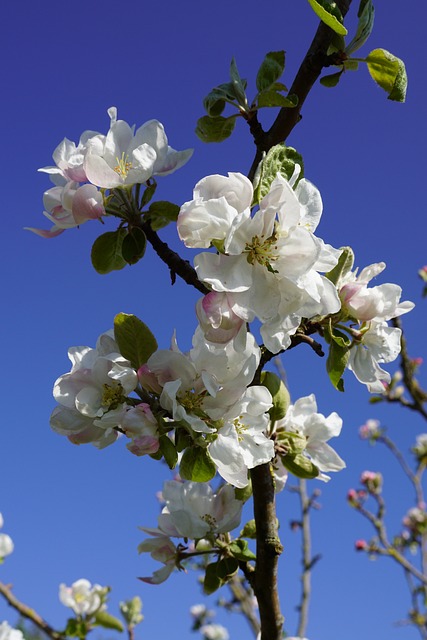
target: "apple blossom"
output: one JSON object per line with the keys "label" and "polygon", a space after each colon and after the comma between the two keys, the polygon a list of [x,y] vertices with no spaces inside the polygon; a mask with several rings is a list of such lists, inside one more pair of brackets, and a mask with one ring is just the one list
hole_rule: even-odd
{"label": "apple blossom", "polygon": [[[14,544],[12,540],[9,535],[0,532],[0,561],[5,557],[9,555],[13,552],[14,548]],[[3,517],[0,512],[0,530],[3,526]]]}
{"label": "apple blossom", "polygon": [[380,421],[375,419],[368,419],[364,425],[359,428],[359,434],[360,438],[365,439],[376,439],[382,432],[380,425]]}
{"label": "apple blossom", "polygon": [[208,451],[217,468],[220,475],[233,486],[240,488],[247,486],[248,482],[248,470],[270,461],[274,456],[274,442],[265,436],[269,423],[268,411],[272,405],[271,393],[264,386],[252,386],[247,389],[238,402],[226,411],[217,425],[217,431],[216,436],[208,447]]}
{"label": "apple blossom", "polygon": [[401,346],[401,329],[388,326],[386,322],[378,322],[372,321],[368,325],[361,333],[360,339],[354,342],[349,352],[349,360],[347,366],[354,374],[359,381],[367,386],[370,393],[384,393],[385,388],[384,385],[390,382],[391,378],[390,374],[379,366],[379,363],[387,363],[396,359],[400,352]]}
{"label": "apple blossom", "polygon": [[149,552],[153,559],[164,564],[164,567],[155,571],[152,576],[139,578],[140,580],[149,584],[159,584],[165,581],[171,574],[175,567],[182,569],[178,561],[179,550],[166,534],[159,529],[140,527],[143,531],[155,537],[147,539],[138,545],[138,553]]}
{"label": "apple blossom", "polygon": [[32,231],[42,237],[48,238],[55,237],[67,229],[78,226],[89,220],[98,219],[105,215],[102,195],[94,185],[86,184],[81,186],[76,182],[68,182],[62,186],[56,186],[48,190],[44,194],[44,205],[46,209],[43,214],[55,225],[49,230],[38,229],[26,227],[26,229]]}
{"label": "apple blossom", "polygon": [[220,624],[212,623],[211,623],[200,626],[200,633],[204,636],[205,640],[229,640],[229,634],[226,628]]}
{"label": "apple blossom", "polygon": [[211,342],[224,344],[228,342],[237,335],[244,322],[233,310],[227,293],[212,291],[197,301],[196,308],[196,312],[199,323],[206,339]]}
{"label": "apple blossom", "polygon": [[100,138],[104,138],[100,133],[92,131],[85,131],[81,136],[78,145],[66,138],[57,146],[53,153],[53,159],[56,166],[49,166],[38,169],[41,172],[47,173],[55,184],[61,184],[65,181],[80,182],[87,182],[87,177],[83,167],[84,158],[87,151],[87,146],[90,139],[95,137]]}
{"label": "apple blossom", "polygon": [[13,628],[4,620],[0,625],[0,640],[24,640],[23,634],[21,630]]}
{"label": "apple blossom", "polygon": [[108,589],[97,584],[93,585],[86,579],[79,579],[69,587],[62,583],[59,588],[59,598],[62,604],[72,609],[77,616],[90,616],[103,607],[103,601]]}
{"label": "apple blossom", "polygon": [[156,120],[150,120],[136,130],[123,120],[117,120],[117,110],[114,106],[107,111],[110,117],[110,129],[105,137],[92,137],[87,142],[87,150],[84,160],[84,170],[89,181],[97,186],[109,189],[143,183],[154,175],[167,175],[184,165],[192,155],[192,149],[178,152],[169,147],[166,135],[162,124]]}
{"label": "apple blossom", "polygon": [[373,264],[365,268],[357,276],[357,271],[347,273],[339,284],[339,294],[343,305],[343,309],[348,315],[362,323],[370,321],[380,322],[387,321],[408,312],[414,308],[414,303],[408,301],[400,303],[402,289],[398,285],[386,283],[372,288],[368,288],[368,283],[385,269],[386,264],[382,262]]}
{"label": "apple blossom", "polygon": [[235,498],[234,488],[228,485],[223,486],[215,494],[209,484],[185,481],[181,482],[173,480],[164,483],[162,495],[165,502],[165,506],[158,519],[158,528],[170,536],[194,539],[204,538],[210,534],[214,534],[230,532],[240,524],[243,503]]}
{"label": "apple blossom", "polygon": [[212,244],[220,250],[219,254],[201,253],[195,257],[195,267],[199,278],[215,291],[228,294],[227,303],[233,312],[244,321],[251,322],[256,317],[261,321],[264,341],[267,347],[275,352],[289,345],[290,337],[296,330],[302,318],[334,313],[341,309],[335,286],[319,274],[317,270],[330,270],[337,262],[339,252],[325,244],[313,234],[322,210],[320,194],[310,182],[301,180],[295,192],[287,180],[278,174],[271,186],[270,192],[261,200],[259,210],[251,217],[252,186],[241,174],[229,174],[228,178],[220,176],[210,176],[196,186],[194,200],[183,205],[177,221],[178,232],[187,247],[207,248]]}
{"label": "apple blossom", "polygon": [[[335,411],[326,417],[317,412],[317,404],[314,394],[299,399],[289,407],[284,418],[276,422],[276,431],[292,432],[297,433],[306,438],[305,453],[309,455],[314,465],[318,467],[321,472],[336,472],[346,467],[345,463],[327,442],[332,437],[339,436],[342,426],[342,420]],[[317,478],[323,480],[329,480],[329,477],[322,473]]]}
{"label": "apple blossom", "polygon": [[100,448],[107,446],[116,440],[117,436],[115,429],[125,415],[127,406],[127,397],[137,386],[137,374],[131,367],[129,362],[120,355],[118,348],[111,331],[99,336],[95,350],[88,347],[70,347],[68,354],[73,366],[70,372],[59,377],[54,384],[53,394],[59,405],[52,413],[50,423],[53,430],[68,437],[75,444],[91,442]]}
{"label": "apple blossom", "polygon": [[135,455],[139,456],[147,454],[152,454],[157,452],[159,448],[159,437],[157,420],[156,419],[147,403],[140,403],[135,407],[127,409],[120,422],[120,427],[124,432],[132,441],[125,446]]}

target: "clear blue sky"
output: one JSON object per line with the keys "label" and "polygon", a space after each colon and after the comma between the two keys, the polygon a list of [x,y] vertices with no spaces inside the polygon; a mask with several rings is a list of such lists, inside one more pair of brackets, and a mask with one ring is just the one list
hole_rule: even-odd
{"label": "clear blue sky", "polygon": [[[257,69],[267,51],[286,49],[288,62],[283,81],[289,86],[318,24],[307,2],[283,0],[194,2],[76,1],[72,5],[45,0],[37,5],[26,0],[5,5],[0,49],[3,63],[0,71],[3,151],[1,157],[3,228],[2,289],[3,359],[0,502],[7,532],[15,540],[16,550],[0,569],[0,580],[13,583],[15,594],[60,628],[69,612],[58,601],[58,585],[82,578],[113,586],[111,612],[116,612],[119,600],[140,594],[146,617],[137,638],[190,640],[189,605],[203,600],[193,575],[175,574],[164,586],[150,587],[134,579],[154,568],[149,559],[137,556],[136,547],[143,536],[137,526],[155,526],[158,507],[154,495],[168,474],[152,461],[131,456],[121,441],[101,452],[90,446],[75,447],[49,429],[49,416],[54,404],[51,391],[54,380],[69,369],[66,349],[72,345],[94,345],[98,334],[111,327],[116,312],[137,313],[152,329],[165,348],[175,327],[181,349],[188,349],[195,324],[192,308],[197,296],[179,281],[171,288],[167,269],[148,251],[145,259],[134,267],[102,277],[90,265],[90,246],[102,228],[93,222],[48,241],[24,231],[23,226],[43,227],[42,196],[50,181],[36,169],[51,163],[51,153],[64,136],[76,141],[83,129],[108,130],[107,107],[118,106],[119,117],[138,125],[154,117],[164,123],[171,145],[177,149],[195,147],[194,157],[183,169],[160,182],[157,196],[180,204],[190,199],[195,181],[211,173],[248,172],[255,147],[242,121],[228,143],[206,146],[195,137],[194,126],[202,111],[202,98],[214,85],[227,81],[229,61],[234,55],[241,73],[253,88]],[[427,262],[425,238],[425,145],[425,29],[427,9],[421,2],[407,15],[401,3],[378,0],[375,29],[360,55],[382,46],[405,60],[410,80],[406,105],[392,103],[371,80],[365,67],[344,77],[335,91],[316,85],[303,110],[303,119],[288,141],[304,155],[306,175],[320,188],[325,212],[317,234],[334,246],[353,245],[359,267],[382,260],[388,264],[382,282],[398,282],[418,308],[405,318],[411,355],[425,357],[425,307],[416,270]],[[333,444],[348,466],[321,489],[322,510],[315,514],[313,551],[323,556],[314,573],[314,591],[308,636],[310,640],[415,639],[418,635],[411,629],[392,626],[405,616],[409,602],[402,575],[388,562],[371,563],[353,551],[354,539],[371,535],[369,529],[346,504],[345,495],[364,469],[385,470],[391,530],[396,531],[412,496],[395,464],[358,439],[357,427],[370,417],[379,417],[404,449],[408,449],[424,426],[403,410],[368,405],[369,394],[348,375],[346,394],[335,393],[325,375],[324,363],[303,346],[283,357],[293,399],[315,391],[321,413],[338,412],[344,419],[343,435]],[[278,499],[285,553],[281,561],[281,595],[288,631],[294,633],[298,598],[299,539],[287,525],[297,514],[295,497],[285,491]],[[244,622],[222,614],[234,640],[248,636]],[[0,601],[0,619],[15,623],[15,614]],[[160,235],[175,248],[180,247],[173,227]]]}

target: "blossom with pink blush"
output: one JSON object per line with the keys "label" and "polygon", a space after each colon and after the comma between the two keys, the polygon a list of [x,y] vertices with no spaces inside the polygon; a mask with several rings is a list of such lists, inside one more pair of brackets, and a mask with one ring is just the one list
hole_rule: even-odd
{"label": "blossom with pink blush", "polygon": [[365,540],[361,539],[355,541],[355,550],[360,551],[362,551],[368,549],[369,545],[368,544]]}
{"label": "blossom with pink blush", "polygon": [[205,338],[211,342],[224,344],[236,337],[240,329],[244,323],[244,320],[235,314],[232,308],[233,301],[229,299],[229,294],[212,291],[197,301],[196,308],[196,314]]}
{"label": "blossom with pink blush", "polygon": [[132,441],[126,445],[129,451],[135,455],[139,456],[156,453],[159,448],[159,437],[157,421],[147,403],[141,403],[135,407],[128,409],[125,413],[120,423],[121,428]]}
{"label": "blossom with pink blush", "polygon": [[102,194],[94,185],[87,184],[80,186],[75,182],[69,182],[62,186],[56,186],[46,191],[43,198],[45,209],[43,213],[47,219],[54,223],[50,230],[46,230],[26,227],[26,229],[31,231],[42,237],[47,238],[55,237],[67,229],[76,227],[87,221],[101,218],[105,213]]}
{"label": "blossom with pink blush", "polygon": [[359,435],[361,439],[374,439],[381,435],[380,421],[375,419],[368,419],[364,425],[359,428]]}
{"label": "blossom with pink blush", "polygon": [[383,479],[382,478],[382,474],[378,472],[368,471],[364,471],[361,475],[360,480],[361,484],[365,486],[368,492],[372,494],[377,495],[381,493],[382,483]]}

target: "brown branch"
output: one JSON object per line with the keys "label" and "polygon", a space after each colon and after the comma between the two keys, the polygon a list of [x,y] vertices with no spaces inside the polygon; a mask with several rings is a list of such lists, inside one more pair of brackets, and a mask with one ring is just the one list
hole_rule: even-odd
{"label": "brown branch", "polygon": [[271,466],[267,463],[251,469],[251,475],[253,492],[254,514],[256,525],[257,556],[255,573],[252,584],[259,607],[261,626],[261,640],[281,640],[284,619],[281,613],[277,584],[277,575],[278,559],[283,549],[278,534],[278,526],[275,505],[275,492]]}
{"label": "brown branch", "polygon": [[169,268],[171,273],[171,277],[172,285],[175,281],[176,275],[180,276],[186,283],[194,287],[203,294],[207,294],[210,290],[198,279],[195,269],[175,252],[164,242],[160,239],[158,235],[147,222],[143,222],[139,226],[144,232],[148,240],[159,257]]}
{"label": "brown branch", "polygon": [[10,586],[0,582],[0,593],[5,599],[11,607],[12,607],[23,617],[29,620],[42,631],[54,640],[63,640],[65,637],[63,633],[57,631],[46,622],[38,613],[28,606],[19,601],[13,594]]}
{"label": "brown branch", "polygon": [[[248,175],[249,179],[253,180],[258,165],[262,158],[263,152],[267,151],[275,145],[285,141],[294,127],[301,119],[301,109],[311,89],[324,68],[334,63],[336,58],[326,55],[335,33],[323,23],[320,23],[309,49],[302,62],[289,91],[289,94],[295,94],[298,98],[298,105],[293,108],[283,107],[269,131],[261,133],[257,128],[257,134],[254,138],[257,150],[253,163]],[[337,5],[344,17],[348,11],[352,0],[337,0]]]}
{"label": "brown branch", "polygon": [[[427,394],[419,385],[414,375],[414,366],[408,354],[406,342],[404,335],[400,318],[394,318],[391,322],[395,328],[398,328],[402,331],[401,338],[400,365],[403,376],[403,381],[412,399],[412,403],[407,402],[402,398],[395,398],[398,402],[400,399],[400,404],[420,413],[427,420],[427,412],[423,405],[427,399]],[[394,400],[394,398],[390,398],[390,402]]]}

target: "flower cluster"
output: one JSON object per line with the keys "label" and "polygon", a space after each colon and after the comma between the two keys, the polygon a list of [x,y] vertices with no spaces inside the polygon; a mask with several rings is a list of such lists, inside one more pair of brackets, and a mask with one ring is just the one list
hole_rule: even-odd
{"label": "flower cluster", "polygon": [[195,540],[207,539],[213,544],[217,535],[230,532],[240,524],[243,503],[235,498],[234,488],[229,485],[224,485],[215,493],[208,483],[202,483],[172,480],[164,483],[162,495],[165,504],[158,518],[158,528],[141,527],[142,531],[153,537],[144,541],[138,547],[139,552],[150,552],[153,559],[162,562],[165,566],[150,577],[140,579],[152,584],[164,581],[176,567],[180,568],[180,551],[186,548],[179,544],[177,548],[171,540],[171,537]]}
{"label": "flower cluster", "polygon": [[38,170],[47,173],[55,185],[44,193],[44,214],[53,224],[50,230],[28,228],[44,238],[55,237],[67,229],[78,226],[91,219],[98,219],[106,214],[103,194],[100,190],[128,187],[147,182],[152,176],[169,174],[184,165],[192,155],[192,150],[176,151],[170,147],[162,124],[156,120],[150,120],[136,130],[123,120],[118,120],[116,106],[107,110],[110,117],[110,128],[106,135],[92,131],[86,131],[81,135],[78,145],[66,138],[58,145],[53,154],[55,165],[42,168]]}
{"label": "flower cluster", "polygon": [[318,272],[330,271],[336,264],[340,253],[313,235],[322,214],[322,200],[316,186],[302,178],[294,190],[300,169],[298,165],[290,182],[280,174],[273,180],[269,193],[261,200],[258,211],[252,216],[253,186],[243,174],[231,173],[227,177],[218,175],[207,176],[194,187],[193,200],[182,205],[177,224],[179,236],[186,246],[197,249],[214,246],[218,253],[202,252],[195,257],[195,267],[199,278],[221,296],[221,305],[230,309],[229,316],[236,324],[240,321],[250,322],[257,318],[261,321],[261,334],[268,349],[274,353],[289,346],[291,336],[296,332],[302,318],[332,314],[338,311],[341,305],[334,285]]}

